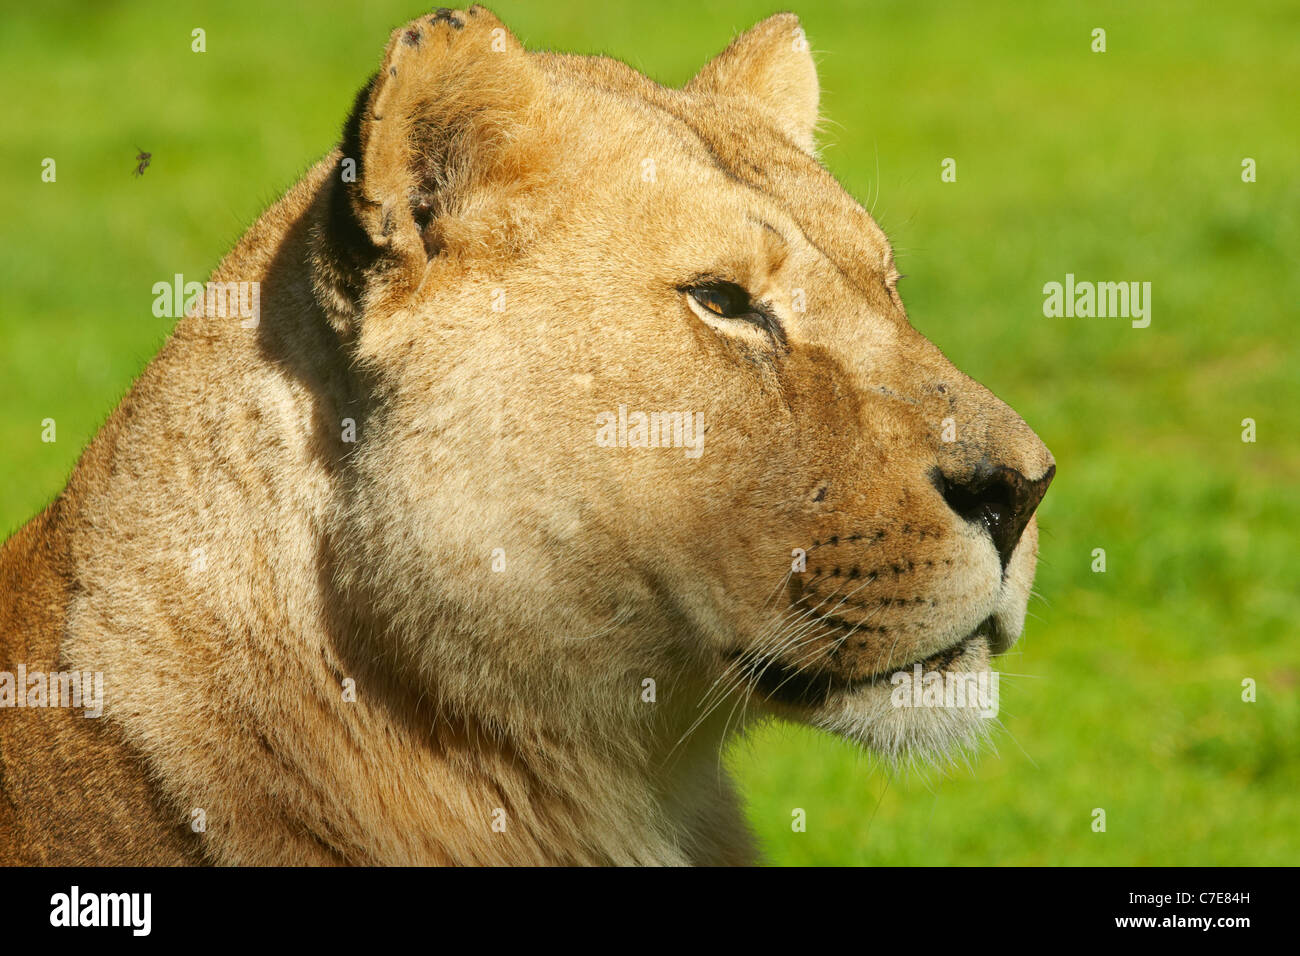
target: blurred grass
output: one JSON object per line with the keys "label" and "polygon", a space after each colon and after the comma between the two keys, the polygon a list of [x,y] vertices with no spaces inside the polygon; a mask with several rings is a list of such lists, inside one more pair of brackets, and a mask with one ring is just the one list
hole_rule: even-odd
{"label": "blurred grass", "polygon": [[[842,742],[784,724],[763,730],[732,753],[755,826],[773,862],[832,864],[1295,864],[1300,857],[1300,655],[1297,574],[1300,372],[1296,325],[1300,288],[1300,183],[1297,174],[1300,7],[1288,2],[1050,5],[809,2],[795,5],[821,62],[827,164],[876,215],[898,247],[912,321],[965,369],[1015,406],[1054,449],[1060,473],[1041,511],[1042,563],[1026,637],[1006,662],[1007,677],[997,749],[969,769],[888,776]],[[171,323],[151,317],[152,283],[175,273],[203,277],[264,207],[333,143],[350,98],[376,64],[388,30],[424,8],[388,0],[346,5],[236,2],[50,4],[6,11],[0,45],[6,135],[0,142],[5,244],[0,279],[0,532],[15,530],[59,490],[82,447],[163,339]],[[755,1],[612,6],[592,0],[500,1],[493,8],[531,47],[612,53],[663,82],[682,83],[737,30],[778,9]],[[1132,330],[1124,320],[1043,318],[1041,286],[1072,271],[1079,279],[1152,281],[1152,327]],[[137,146],[154,153],[144,178],[130,176]],[[1108,53],[1089,52],[1092,28],[1107,29]],[[939,182],[942,158],[957,159],[957,183]],[[40,182],[41,160],[57,159],[58,183]],[[1258,161],[1258,183],[1241,183],[1241,159]],[[790,832],[792,808],[808,811],[807,833]],[[207,30],[207,53],[190,52],[192,28]],[[1244,417],[1258,422],[1257,444],[1239,440]],[[1258,681],[1258,702],[1241,702],[1242,678]],[[1092,549],[1106,548],[1107,573],[1091,573]],[[45,417],[57,420],[58,442],[39,441]],[[1095,807],[1107,810],[1107,833],[1090,830]]]}

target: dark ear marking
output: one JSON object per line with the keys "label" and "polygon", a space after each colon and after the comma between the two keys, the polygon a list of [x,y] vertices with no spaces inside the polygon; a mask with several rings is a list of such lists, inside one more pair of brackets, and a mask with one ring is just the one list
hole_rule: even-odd
{"label": "dark ear marking", "polygon": [[365,272],[373,266],[378,256],[378,250],[358,219],[344,178],[345,160],[356,164],[351,171],[357,181],[364,177],[364,157],[362,153],[360,131],[362,114],[380,77],[377,72],[358,92],[343,128],[339,161],[330,174],[324,197],[324,216],[314,228],[311,243],[316,269],[315,283],[318,298],[331,314],[350,313],[362,291]]}
{"label": "dark ear marking", "polygon": [[429,20],[430,25],[436,26],[444,21],[456,29],[463,29],[465,23],[457,17],[456,12],[448,8],[438,8]]}
{"label": "dark ear marking", "polygon": [[[372,96],[378,82],[379,76],[377,71],[355,95],[352,107],[344,124],[340,146],[344,157],[354,159],[357,164],[357,179],[360,180],[364,175],[360,128],[363,113]],[[341,177],[335,181],[342,181]]]}

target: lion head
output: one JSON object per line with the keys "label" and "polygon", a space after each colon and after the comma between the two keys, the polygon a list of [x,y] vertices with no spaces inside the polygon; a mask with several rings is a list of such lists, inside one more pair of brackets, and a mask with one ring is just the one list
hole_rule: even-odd
{"label": "lion head", "polygon": [[528,52],[487,10],[442,11],[393,32],[381,69],[359,95],[314,217],[312,290],[365,382],[357,448],[348,461],[337,518],[335,580],[345,604],[430,701],[504,731],[544,739],[582,735],[614,750],[666,753],[694,733],[715,741],[744,717],[771,713],[842,733],[884,753],[952,746],[979,733],[973,708],[917,710],[893,706],[889,675],[905,670],[980,673],[1021,634],[1037,554],[1035,511],[1056,470],[1051,453],[1015,412],[961,372],[908,323],[891,246],[873,218],[820,164],[815,149],[819,81],[798,19],[781,13],[743,34],[681,89],[666,88],[611,58]]}

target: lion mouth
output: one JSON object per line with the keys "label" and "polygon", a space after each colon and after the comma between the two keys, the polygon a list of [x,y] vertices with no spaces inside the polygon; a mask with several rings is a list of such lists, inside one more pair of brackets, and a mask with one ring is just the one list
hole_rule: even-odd
{"label": "lion mouth", "polygon": [[[770,701],[795,707],[808,708],[821,705],[834,693],[851,693],[889,681],[890,675],[920,665],[923,671],[945,671],[962,658],[969,648],[980,640],[986,641],[991,650],[1000,645],[997,622],[990,616],[961,639],[926,657],[907,660],[862,677],[848,678],[830,672],[792,665],[770,656],[754,656],[747,666],[752,675],[755,693]],[[850,623],[828,618],[825,623],[838,628],[851,628]]]}

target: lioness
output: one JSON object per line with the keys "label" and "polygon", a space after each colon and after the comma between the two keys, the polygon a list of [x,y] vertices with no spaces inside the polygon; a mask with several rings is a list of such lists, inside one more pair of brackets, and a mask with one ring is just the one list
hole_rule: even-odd
{"label": "lioness", "polygon": [[[340,144],[258,220],[214,273],[212,283],[258,283],[257,321],[210,315],[198,300],[86,451],[62,494],[4,545],[0,704],[0,859],[7,863],[440,864],[746,864],[758,858],[718,752],[741,725],[771,714],[829,729],[887,755],[968,745],[986,724],[972,708],[897,708],[888,675],[903,670],[979,673],[1020,634],[1036,558],[1035,510],[1054,473],[1053,457],[1017,414],[959,371],[907,323],[887,238],[815,157],[819,81],[797,18],[777,14],[738,38],[682,89],[667,89],[613,59],[526,51],[487,9],[439,10],[392,33],[380,69],[357,97]],[[49,704],[32,674],[104,675],[103,717]]]}

